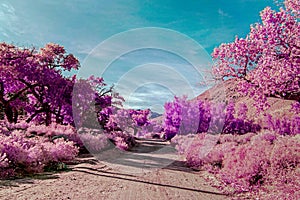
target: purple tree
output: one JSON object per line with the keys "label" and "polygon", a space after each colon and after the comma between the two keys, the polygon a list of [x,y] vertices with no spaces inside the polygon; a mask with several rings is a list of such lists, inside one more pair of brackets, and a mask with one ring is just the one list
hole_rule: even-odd
{"label": "purple tree", "polygon": [[[78,70],[80,66],[79,61],[71,54],[67,54],[64,48],[59,45],[50,43],[39,50],[32,48],[23,48],[1,42],[0,47],[0,105],[8,121],[16,123],[20,112],[27,115],[26,122],[37,121],[48,125],[54,121],[61,124],[66,123],[73,124],[72,106],[73,88],[76,82],[76,76],[70,77],[63,76],[63,72],[74,70]],[[113,91],[113,87],[107,87],[102,78],[92,76],[85,80],[79,80],[77,85],[82,84],[80,87],[85,87],[87,94],[77,98],[83,101],[90,95],[94,103],[93,110],[100,120],[102,127],[108,120],[108,116],[103,114],[103,109],[107,108],[113,104],[121,104],[123,99],[117,93]],[[105,114],[111,113],[107,109]]]}
{"label": "purple tree", "polygon": [[266,96],[271,96],[286,99],[300,100],[300,45],[299,41],[300,35],[299,10],[300,1],[291,1],[285,0],[285,9],[281,8],[277,13],[267,6],[260,14],[262,22],[252,25],[249,33],[245,39],[236,37],[234,43],[222,44],[217,48],[215,48],[212,55],[215,61],[213,68],[213,73],[216,79],[224,80],[226,77],[231,78],[233,77],[239,79],[239,87],[241,92],[254,98],[257,102],[257,106],[260,110],[264,110],[266,105]]}

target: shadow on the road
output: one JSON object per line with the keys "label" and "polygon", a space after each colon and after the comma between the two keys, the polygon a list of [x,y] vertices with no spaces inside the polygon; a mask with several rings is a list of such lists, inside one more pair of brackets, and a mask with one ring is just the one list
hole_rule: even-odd
{"label": "shadow on the road", "polygon": [[175,161],[175,159],[160,157],[155,157],[154,155],[148,154],[150,155],[132,154],[125,154],[123,155],[110,157],[110,158],[103,157],[103,155],[98,156],[97,158],[101,161],[102,161],[114,164],[120,165],[137,168],[144,169],[153,169],[157,168],[158,169],[169,165]]}
{"label": "shadow on the road", "polygon": [[[93,165],[99,164],[101,162],[106,165],[117,165],[127,167],[131,167],[131,172],[138,172],[142,170],[157,169],[164,169],[176,171],[181,171],[189,173],[195,173],[195,170],[188,168],[185,164],[185,162],[180,159],[175,148],[171,146],[169,142],[163,140],[147,139],[137,139],[137,145],[129,151],[122,151],[116,148],[112,148],[99,153],[79,155],[79,159],[77,159],[71,163],[66,164],[74,165],[83,163],[87,163]],[[100,171],[104,173],[106,171]]]}
{"label": "shadow on the road", "polygon": [[176,160],[169,165],[165,167],[162,168],[164,169],[176,171],[187,172],[191,173],[195,173],[197,171],[191,168],[187,167],[184,161],[180,161]]}
{"label": "shadow on the road", "polygon": [[149,142],[146,143],[140,144],[139,144],[135,147],[134,148],[129,150],[128,152],[137,153],[151,153],[155,152],[157,153],[161,152],[158,150],[160,150],[166,146],[165,144],[157,144]]}
{"label": "shadow on the road", "polygon": [[168,144],[170,143],[163,140],[157,139],[136,139],[137,144],[135,144],[137,145],[128,151],[128,152],[137,153],[154,153],[156,154],[163,153],[167,152],[163,149],[166,148],[168,148],[170,152],[171,148],[174,153],[176,150]]}
{"label": "shadow on the road", "polygon": [[25,184],[34,184],[34,180],[44,180],[53,179],[57,179],[60,177],[54,173],[61,173],[56,171],[54,172],[46,172],[39,174],[27,175],[20,177],[9,179],[4,180],[0,180],[0,188],[11,187],[20,187],[20,185]]}
{"label": "shadow on the road", "polygon": [[115,179],[121,180],[130,181],[138,183],[147,184],[157,186],[170,188],[182,190],[197,192],[202,193],[217,195],[227,196],[226,194],[215,192],[198,189],[186,187],[179,186],[167,184],[152,182],[143,180],[128,178],[126,177],[116,176],[115,173],[105,172],[108,174],[101,174],[84,170],[80,169],[74,169],[73,171],[85,173],[93,175],[98,176]]}
{"label": "shadow on the road", "polygon": [[[154,168],[162,168],[167,170],[182,171],[190,173],[196,173],[193,169],[188,168],[183,161],[178,160],[176,155],[177,153],[175,149],[168,143],[164,141],[154,140],[138,140],[138,145],[129,151],[121,151],[115,148],[107,151],[102,152],[99,154],[93,154],[94,158],[100,161],[104,161],[108,164],[110,163],[114,165],[122,165],[126,167],[132,167],[145,169]],[[139,177],[129,173],[124,173],[109,171],[105,169],[96,169],[92,167],[80,166],[75,166],[72,171],[78,172],[109,178],[123,180],[152,185],[176,189],[210,194],[228,196],[226,194],[194,188],[161,183],[153,182],[142,180]]]}
{"label": "shadow on the road", "polygon": [[31,179],[12,179],[10,180],[0,180],[0,188],[11,187],[20,187],[20,184],[32,184],[35,182]]}
{"label": "shadow on the road", "polygon": [[137,140],[137,145],[128,151],[122,151],[116,148],[109,149],[98,153],[94,153],[93,155],[97,160],[109,163],[120,165],[137,168],[144,169],[162,168],[168,166],[177,160],[178,160],[177,150],[169,144],[170,143],[165,141],[159,140],[151,140],[147,139],[141,140]]}
{"label": "shadow on the road", "polygon": [[97,172],[103,173],[106,174],[115,175],[124,176],[133,177],[137,177],[137,176],[129,174],[122,173],[112,172],[105,170],[96,169],[88,167],[78,166],[76,168],[72,169],[72,171],[76,171],[77,169],[81,170],[83,169],[92,171]]}

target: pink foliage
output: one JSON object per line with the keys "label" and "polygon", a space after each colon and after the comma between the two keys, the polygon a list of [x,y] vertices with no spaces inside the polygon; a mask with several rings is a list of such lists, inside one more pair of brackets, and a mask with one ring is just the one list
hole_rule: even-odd
{"label": "pink foliage", "polygon": [[[229,191],[228,186],[234,189],[235,193],[249,192],[253,195],[259,196],[267,192],[269,196],[276,199],[284,197],[284,193],[290,199],[295,199],[299,198],[300,192],[299,193],[300,186],[299,181],[300,175],[299,171],[300,165],[300,144],[299,135],[291,136],[282,136],[275,132],[266,130],[259,133],[248,133],[244,135],[232,135],[228,134],[219,136],[213,135],[208,136],[204,134],[193,136],[176,136],[172,141],[176,143],[179,150],[186,155],[187,164],[192,168],[203,169],[215,174],[227,187],[223,187],[224,191]],[[208,144],[215,144],[208,152],[207,150]]]}
{"label": "pink foliage", "polygon": [[285,6],[289,12],[290,11],[293,14],[297,16],[298,17],[300,17],[300,4],[299,0],[285,0],[284,2]]}
{"label": "pink foliage", "polygon": [[71,54],[66,54],[64,47],[57,44],[50,43],[38,51],[34,48],[23,48],[4,43],[0,43],[0,103],[5,107],[4,112],[6,117],[9,122],[18,122],[18,110],[26,111],[28,115],[27,122],[32,121],[34,119],[46,122],[46,124],[50,124],[53,117],[58,123],[70,123],[71,105],[69,100],[72,90],[73,78],[62,76],[62,71],[69,71],[72,69],[78,69],[79,65],[79,61]]}
{"label": "pink foliage", "polygon": [[144,110],[124,109],[113,109],[112,113],[109,117],[108,122],[106,125],[106,129],[109,131],[121,131],[125,133],[130,134],[134,136],[141,136],[145,134],[149,131],[153,130],[154,126],[154,124],[150,122],[149,118],[150,116],[150,110],[148,109]]}
{"label": "pink foliage", "polygon": [[126,151],[133,147],[136,143],[134,138],[133,135],[123,131],[111,131],[107,136],[110,140],[118,149]]}
{"label": "pink foliage", "polygon": [[285,3],[286,9],[281,8],[278,12],[274,11],[268,6],[260,13],[261,19],[261,23],[257,23],[251,26],[250,32],[245,39],[236,37],[234,42],[227,44],[222,44],[214,50],[212,55],[215,60],[213,71],[216,79],[223,79],[227,77],[234,77],[239,79],[239,88],[240,92],[254,98],[258,111],[264,110],[269,107],[266,101],[266,96],[273,96],[285,99],[295,99],[299,100],[299,95],[300,91],[299,80],[300,69],[299,65],[300,61],[300,45],[299,41],[300,35],[299,10],[300,1],[291,1],[287,0]]}
{"label": "pink foliage", "polygon": [[266,129],[275,131],[276,132],[279,134],[284,135],[293,135],[300,134],[300,117],[299,115],[295,115],[290,118],[284,117],[280,118],[276,118],[270,115],[268,115],[265,117],[266,125]]}
{"label": "pink foliage", "polygon": [[79,133],[80,140],[86,149],[91,153],[99,153],[109,145],[108,138],[104,133],[98,130],[88,129],[81,129],[78,131]]}
{"label": "pink foliage", "polygon": [[173,102],[167,102],[165,105],[164,122],[163,126],[165,134],[165,138],[170,139],[177,134],[181,134],[183,135],[188,134],[205,133],[205,132],[217,134],[223,133],[227,133],[244,134],[250,132],[258,132],[261,127],[257,124],[247,118],[248,109],[247,105],[242,103],[238,105],[238,109],[236,109],[235,103],[232,101],[227,104],[223,103],[214,103],[204,102],[200,100],[189,101],[186,97],[180,98],[176,96]]}
{"label": "pink foliage", "polygon": [[[72,141],[67,141],[62,138],[56,139],[53,141],[49,140],[49,137],[41,136],[28,137],[32,134],[26,130],[13,130],[8,134],[0,134],[0,172],[1,178],[5,178],[9,176],[12,176],[20,174],[29,173],[42,172],[46,166],[52,165],[59,162],[62,162],[74,159],[77,154],[79,149],[75,145]],[[39,127],[40,132],[42,132],[41,127]]]}

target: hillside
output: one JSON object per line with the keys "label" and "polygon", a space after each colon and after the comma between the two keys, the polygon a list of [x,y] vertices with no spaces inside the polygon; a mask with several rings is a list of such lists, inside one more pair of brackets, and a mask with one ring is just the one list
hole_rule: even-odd
{"label": "hillside", "polygon": [[[261,113],[260,116],[257,115],[255,106],[254,105],[254,100],[248,97],[242,96],[236,91],[238,86],[235,79],[230,79],[218,84],[213,87],[207,90],[190,101],[199,100],[213,102],[227,102],[230,100],[234,100],[237,105],[241,103],[245,103],[249,109],[248,114],[249,119],[252,119],[256,121],[261,117],[263,117],[264,113]],[[294,114],[290,112],[291,104],[295,102],[294,100],[285,100],[277,98],[271,97],[267,98],[270,108],[266,112],[266,114],[270,114],[279,118],[284,117],[290,117]],[[152,119],[157,122],[163,122],[163,115]]]}
{"label": "hillside", "polygon": [[[252,119],[256,119],[257,117],[256,110],[254,106],[254,100],[249,98],[249,97],[242,96],[237,92],[237,88],[238,86],[236,80],[237,79],[230,79],[216,85],[210,89],[204,92],[198,96],[194,99],[192,100],[199,100],[216,102],[220,102],[227,101],[231,99],[233,99],[237,104],[237,105],[241,103],[245,103],[249,109],[248,116],[248,117]],[[271,97],[267,98],[270,107],[266,112],[267,114],[271,114],[276,116],[278,117],[282,117],[284,116],[289,117],[293,114],[289,111],[291,107],[291,104],[295,102],[294,100],[285,100],[277,98]]]}

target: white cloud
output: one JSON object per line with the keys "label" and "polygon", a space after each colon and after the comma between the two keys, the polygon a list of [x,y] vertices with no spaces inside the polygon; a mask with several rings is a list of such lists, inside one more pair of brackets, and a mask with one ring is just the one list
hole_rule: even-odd
{"label": "white cloud", "polygon": [[218,14],[222,16],[223,17],[232,17],[227,13],[223,11],[223,10],[219,8],[218,10]]}
{"label": "white cloud", "polygon": [[15,8],[10,4],[8,3],[4,3],[0,4],[0,31],[3,36],[8,37],[13,34],[18,35],[22,34],[23,31],[22,30],[19,26],[19,20],[16,14]]}
{"label": "white cloud", "polygon": [[137,66],[120,77],[115,86],[116,91],[120,92],[120,95],[124,97],[127,102],[126,105],[131,106],[149,107],[152,105],[159,104],[162,106],[164,102],[172,100],[174,96],[181,96],[186,95],[192,98],[199,94],[199,92],[190,80],[188,75],[185,76],[178,71],[176,69],[166,65],[155,63],[148,63],[143,65]]}

